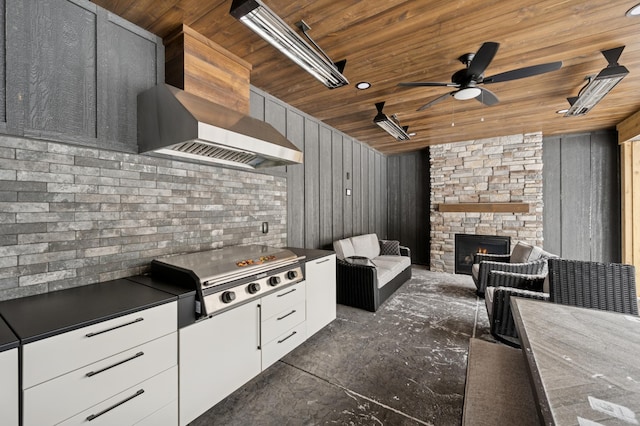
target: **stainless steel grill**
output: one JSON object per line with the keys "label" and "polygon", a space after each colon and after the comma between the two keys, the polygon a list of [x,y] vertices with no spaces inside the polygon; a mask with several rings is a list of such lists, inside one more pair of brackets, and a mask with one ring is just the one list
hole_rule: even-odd
{"label": "stainless steel grill", "polygon": [[165,280],[175,281],[182,285],[193,286],[197,293],[195,311],[201,316],[208,316],[262,296],[274,290],[304,280],[303,272],[297,255],[289,250],[257,245],[227,247],[222,249],[169,256],[153,260],[151,265],[152,275]]}

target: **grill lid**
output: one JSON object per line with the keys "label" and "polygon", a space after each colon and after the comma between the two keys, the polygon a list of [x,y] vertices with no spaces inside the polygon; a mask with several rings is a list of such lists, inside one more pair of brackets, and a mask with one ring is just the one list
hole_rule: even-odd
{"label": "grill lid", "polygon": [[296,254],[289,250],[261,245],[249,245],[245,246],[229,246],[221,249],[175,255],[153,260],[154,265],[189,272],[198,279],[201,286],[206,287],[228,282],[297,262],[298,258]]}

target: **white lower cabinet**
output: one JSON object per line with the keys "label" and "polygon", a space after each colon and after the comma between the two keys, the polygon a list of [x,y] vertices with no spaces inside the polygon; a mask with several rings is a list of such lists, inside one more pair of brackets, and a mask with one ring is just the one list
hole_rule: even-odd
{"label": "white lower cabinet", "polygon": [[[177,358],[178,354],[177,303],[172,302],[23,345],[22,366],[22,393],[23,397],[22,426],[38,426],[52,424],[72,425],[77,424],[132,425],[177,402]],[[160,424],[178,424],[174,421]],[[177,419],[177,410],[173,417]]]}
{"label": "white lower cabinet", "polygon": [[261,368],[259,299],[180,329],[179,334],[179,357],[180,363],[179,386],[179,409],[180,425],[185,425],[213,406],[261,372]]}
{"label": "white lower cabinet", "polygon": [[306,315],[305,290],[305,280],[262,298],[261,305],[261,335],[262,357],[262,370],[264,370],[305,341],[307,336],[305,322]]}
{"label": "white lower cabinet", "polygon": [[19,404],[18,400],[19,396],[18,371],[18,349],[14,348],[0,353],[0,424],[10,426],[17,426],[19,423]]}
{"label": "white lower cabinet", "polygon": [[175,366],[157,375],[123,391],[104,401],[61,423],[60,426],[70,426],[88,424],[99,426],[124,425],[136,425],[145,424],[157,426],[175,426],[177,422],[177,380],[178,368]]}
{"label": "white lower cabinet", "polygon": [[311,336],[331,322],[336,318],[336,258],[335,253],[327,256],[307,262],[305,267],[306,287],[306,313],[307,335]]}

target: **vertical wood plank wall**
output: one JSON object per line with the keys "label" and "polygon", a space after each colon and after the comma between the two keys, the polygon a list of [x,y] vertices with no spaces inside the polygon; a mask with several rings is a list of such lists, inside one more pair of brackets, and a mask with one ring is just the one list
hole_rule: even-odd
{"label": "vertical wood plank wall", "polygon": [[429,175],[429,150],[425,150],[399,155],[389,156],[387,172],[388,204],[388,238],[397,240],[412,250],[412,263],[430,265],[430,235],[429,204],[430,200]]}
{"label": "vertical wood plank wall", "polygon": [[[290,106],[255,87],[251,87],[250,114],[255,118],[267,121],[304,152],[304,164],[278,168],[272,173],[286,173],[288,190],[287,203],[288,245],[298,247],[331,249],[333,240],[365,233],[375,233],[381,238],[387,238],[387,159],[383,154]],[[347,189],[351,190],[351,195],[347,195]]]}
{"label": "vertical wood plank wall", "polygon": [[621,262],[620,191],[619,162],[617,135],[615,131],[600,131],[591,133],[545,137],[543,141],[544,249],[565,258],[605,262]]}

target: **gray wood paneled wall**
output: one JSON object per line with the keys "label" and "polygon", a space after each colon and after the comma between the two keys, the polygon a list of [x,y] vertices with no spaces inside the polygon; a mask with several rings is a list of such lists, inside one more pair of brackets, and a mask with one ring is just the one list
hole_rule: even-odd
{"label": "gray wood paneled wall", "polygon": [[16,0],[8,2],[0,0],[0,70],[0,105],[0,132],[18,136],[24,136],[98,147],[133,153],[137,152],[136,98],[138,93],[164,81],[164,47],[160,38],[85,0]]}
{"label": "gray wood paneled wall", "polygon": [[375,233],[381,238],[387,237],[387,158],[381,153],[252,86],[250,103],[251,115],[272,125],[304,152],[304,164],[284,167],[273,173],[286,172],[288,184],[287,209],[288,221],[288,245],[307,248],[331,248],[334,240],[366,233]]}
{"label": "gray wood paneled wall", "polygon": [[388,157],[388,238],[398,240],[404,245],[411,249],[413,263],[430,265],[430,231],[429,204],[430,200],[429,153],[429,149]]}
{"label": "gray wood paneled wall", "polygon": [[543,139],[544,246],[546,250],[566,258],[604,262],[619,262],[621,258],[620,196],[619,151],[616,132],[612,130],[581,134],[575,134],[547,137]]}

